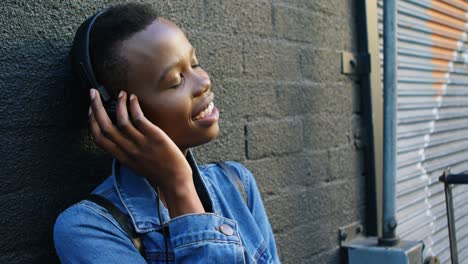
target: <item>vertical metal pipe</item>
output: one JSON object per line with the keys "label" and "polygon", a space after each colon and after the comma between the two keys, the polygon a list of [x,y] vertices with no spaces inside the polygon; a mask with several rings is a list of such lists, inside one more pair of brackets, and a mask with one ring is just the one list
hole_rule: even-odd
{"label": "vertical metal pipe", "polygon": [[458,264],[458,255],[457,244],[455,227],[454,210],[453,206],[452,185],[445,181],[444,186],[446,203],[447,217],[448,223],[449,237],[451,256],[451,260],[452,264]]}
{"label": "vertical metal pipe", "polygon": [[382,236],[379,240],[382,245],[393,245],[399,242],[396,234],[396,228],[397,224],[396,217],[396,128],[396,103],[397,73],[397,53],[396,46],[397,42],[396,29],[396,17],[397,13],[396,6],[396,0],[384,0],[384,10],[384,83],[384,143],[383,150],[384,154],[383,177],[383,187]]}

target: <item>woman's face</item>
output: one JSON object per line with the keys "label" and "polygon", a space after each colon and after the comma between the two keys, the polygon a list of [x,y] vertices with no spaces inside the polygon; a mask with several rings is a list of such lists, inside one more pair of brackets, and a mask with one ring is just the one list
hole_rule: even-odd
{"label": "woman's face", "polygon": [[128,72],[128,86],[122,89],[137,96],[145,116],[153,123],[162,129],[175,143],[182,150],[208,142],[215,138],[219,131],[218,121],[219,115],[217,108],[213,104],[214,95],[211,89],[211,81],[208,75],[198,64],[194,49],[180,29],[168,20],[158,18],[149,26],[123,42],[120,51],[129,63]]}

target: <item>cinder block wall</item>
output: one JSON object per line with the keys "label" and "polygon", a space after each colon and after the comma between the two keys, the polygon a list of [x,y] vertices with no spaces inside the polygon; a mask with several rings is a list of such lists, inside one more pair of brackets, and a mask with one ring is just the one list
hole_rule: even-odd
{"label": "cinder block wall", "polygon": [[[253,171],[259,184],[275,233],[281,258],[284,263],[340,263],[337,230],[340,226],[364,219],[365,206],[364,181],[364,158],[365,138],[362,132],[361,89],[357,81],[340,73],[340,52],[357,50],[355,1],[351,0],[185,0],[150,1],[161,10],[162,14],[182,27],[196,48],[202,64],[214,80],[215,101],[220,109],[222,132],[217,140],[195,150],[200,162],[207,162],[227,159],[240,161]],[[94,146],[86,129],[77,129],[70,126],[70,106],[74,103],[67,90],[70,85],[70,75],[66,66],[66,57],[76,28],[87,16],[116,1],[104,1],[6,0],[1,4],[0,29],[0,85],[2,93],[0,100],[0,154],[2,158],[0,174],[0,237],[0,263],[57,263],[52,242],[52,225],[60,211],[83,197],[109,174],[110,158]]]}

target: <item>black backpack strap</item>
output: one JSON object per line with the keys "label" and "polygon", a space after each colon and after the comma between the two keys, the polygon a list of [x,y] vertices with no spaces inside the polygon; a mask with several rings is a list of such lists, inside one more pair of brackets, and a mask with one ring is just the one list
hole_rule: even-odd
{"label": "black backpack strap", "polygon": [[245,203],[248,205],[248,200],[246,192],[244,185],[241,180],[239,175],[228,165],[224,162],[220,162],[218,163],[217,163],[227,174],[235,185],[237,189],[241,195]]}
{"label": "black backpack strap", "polygon": [[130,216],[126,215],[111,202],[107,199],[102,196],[95,194],[90,194],[84,199],[95,203],[100,206],[106,209],[113,217],[127,234],[137,250],[139,251],[142,256],[144,256],[144,246],[139,236],[136,232],[133,226]]}

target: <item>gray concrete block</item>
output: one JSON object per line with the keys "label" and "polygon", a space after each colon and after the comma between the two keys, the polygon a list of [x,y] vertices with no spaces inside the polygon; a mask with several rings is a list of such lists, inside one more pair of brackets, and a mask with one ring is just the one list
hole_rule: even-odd
{"label": "gray concrete block", "polygon": [[[364,217],[364,210],[362,210],[362,204],[358,205],[357,203],[362,203],[352,193],[360,190],[355,189],[355,182],[343,182],[345,183],[326,185],[319,188],[292,191],[288,196],[280,198],[276,200],[267,201],[267,209],[270,214],[270,219],[274,228],[278,245],[282,254],[283,259],[296,263],[307,262],[308,259],[312,259],[315,255],[319,255],[331,249],[338,248],[338,228],[356,221],[363,221]],[[274,209],[281,208],[283,216],[280,217],[276,210]]]}
{"label": "gray concrete block", "polygon": [[[1,200],[0,207],[2,214],[1,222],[3,231],[0,233],[4,236],[0,244],[3,252],[12,252],[25,251],[29,252],[12,262],[5,263],[21,263],[15,261],[28,260],[31,264],[31,260],[49,252],[53,251],[52,232],[53,223],[56,212],[53,206],[53,202],[50,189],[39,189],[29,186],[25,186],[21,191],[4,194],[0,197]],[[25,226],[35,226],[34,231],[35,235],[31,235],[31,230]],[[9,257],[2,254],[2,258],[6,259]],[[49,196],[40,195],[47,192]]]}
{"label": "gray concrete block", "polygon": [[2,135],[0,152],[0,156],[12,158],[5,159],[2,165],[0,188],[12,192],[30,185],[36,188],[57,187],[54,185],[75,187],[80,192],[80,185],[95,185],[110,174],[111,157],[99,149],[90,139],[87,131],[68,130],[57,128],[18,128],[16,129],[0,129]]}
{"label": "gray concrete block", "polygon": [[350,1],[336,0],[316,0],[312,1],[308,0],[273,0],[273,3],[276,5],[299,9],[305,9],[322,13],[330,15],[335,15],[339,16],[345,11],[348,6],[346,2]]}
{"label": "gray concrete block", "polygon": [[301,69],[302,78],[309,81],[314,82],[332,83],[333,82],[343,82],[351,79],[351,78],[341,73],[341,52],[315,49],[313,46],[302,49],[300,53]]}
{"label": "gray concrete block", "polygon": [[348,116],[335,114],[322,113],[322,114],[307,115],[304,119],[304,141],[305,147],[309,148],[312,150],[323,150],[337,147],[345,145],[349,145],[352,141],[352,122],[351,115]]}
{"label": "gray concrete block", "polygon": [[31,246],[27,246],[27,247],[13,251],[3,253],[0,257],[0,262],[3,263],[43,263],[56,264],[60,264],[59,260],[57,259],[53,250],[47,251],[49,252],[44,252],[44,250],[41,250],[41,246]]}
{"label": "gray concrete block", "polygon": [[242,78],[243,74],[243,51],[242,53],[243,40],[237,37],[230,36],[225,34],[221,34],[200,32],[187,32],[189,40],[196,50],[197,57],[203,69],[207,71],[213,81],[215,88],[218,81],[228,78]]}
{"label": "gray concrete block", "polygon": [[[204,20],[205,14],[205,7],[203,1],[191,0],[173,0],[155,1],[145,0],[145,2],[152,4],[160,12],[160,16],[166,18],[175,23],[184,30],[201,30],[202,26],[200,22]],[[128,2],[132,2],[127,0],[126,0]]]}
{"label": "gray concrete block", "polygon": [[216,139],[209,143],[194,148],[194,151],[198,159],[200,164],[229,160],[241,161],[245,159],[244,126],[242,122],[230,122],[221,118],[219,123],[220,129],[220,133]]}
{"label": "gray concrete block", "polygon": [[268,80],[297,81],[301,79],[301,75],[299,61],[299,48],[282,41],[264,40],[246,40],[244,47],[245,75],[250,78],[258,80]]}
{"label": "gray concrete block", "polygon": [[282,82],[264,81],[262,82],[249,79],[247,80],[228,80],[220,81],[214,84],[213,90],[216,94],[216,101],[221,112],[223,118],[228,118],[229,120],[243,118],[255,119],[266,118],[283,118],[286,116],[300,116],[306,114],[310,114],[326,112],[336,114],[348,114],[354,111],[356,94],[354,86],[347,82],[343,83],[327,84],[299,82]]}
{"label": "gray concrete block", "polygon": [[[278,36],[283,36],[292,39],[312,42],[318,46],[328,48],[322,43],[315,42],[323,35],[326,43],[332,43],[331,47],[352,51],[356,51],[358,39],[357,28],[357,19],[356,0],[343,1],[339,0],[320,0],[316,1],[302,0],[273,0],[274,10],[274,20],[275,28],[283,32]],[[305,28],[313,28],[304,32],[300,32],[300,27]],[[297,16],[288,16],[288,13],[295,13]],[[301,23],[306,25],[295,26],[295,23]],[[329,33],[334,32],[334,34]]]}
{"label": "gray concrete block", "polygon": [[308,91],[313,89],[317,90],[320,89],[318,84],[313,84],[301,82],[278,82],[275,86],[276,99],[275,103],[278,109],[278,112],[283,116],[297,116],[309,113],[314,111],[314,108],[308,106],[310,99],[308,96]]}
{"label": "gray concrete block", "polygon": [[303,264],[314,264],[318,263],[329,264],[335,264],[346,263],[346,259],[342,251],[339,247],[333,247],[332,249],[327,251],[323,251],[318,254],[313,255],[309,257],[307,257],[300,262]]}
{"label": "gray concrete block", "polygon": [[316,11],[312,11],[305,9],[291,8],[278,5],[274,5],[274,25],[277,36],[290,40],[305,42],[310,43],[315,47],[337,50],[343,49],[344,45],[344,29],[343,29],[341,17]]}
{"label": "gray concrete block", "polygon": [[221,32],[231,34],[243,33],[244,34],[253,34],[263,36],[267,36],[272,35],[272,15],[271,4],[267,1],[255,1],[243,0],[233,1],[211,0],[206,1],[205,14],[206,16],[203,24],[203,28],[210,31]]}
{"label": "gray concrete block", "polygon": [[287,233],[276,235],[277,244],[281,251],[283,259],[288,263],[301,263],[310,256],[326,250],[334,244],[330,241],[333,236],[333,238],[337,237],[335,233],[328,231],[327,222],[313,222],[303,225],[298,225],[292,228]]}
{"label": "gray concrete block", "polygon": [[329,150],[329,180],[331,181],[343,179],[350,179],[359,177],[363,178],[364,168],[364,153],[360,150],[356,149],[353,145],[348,145],[338,148]]}
{"label": "gray concrete block", "polygon": [[285,119],[281,120],[248,123],[246,127],[247,153],[247,159],[257,159],[268,156],[273,155],[297,152],[302,150],[303,143],[302,132],[303,129],[301,120],[295,119]]}
{"label": "gray concrete block", "polygon": [[213,90],[216,95],[215,102],[220,112],[220,118],[228,120],[232,122],[236,120],[269,117],[284,117],[278,110],[278,105],[276,102],[275,83],[271,81],[261,81],[237,79],[232,79],[228,80],[221,80],[213,85]]}
{"label": "gray concrete block", "polygon": [[265,198],[276,195],[286,189],[295,188],[299,188],[314,186],[328,179],[328,168],[329,160],[327,151],[319,152],[303,152],[290,154],[286,156],[268,158],[257,160],[247,160],[245,164],[252,172],[258,184],[260,190]]}
{"label": "gray concrete block", "polygon": [[[3,160],[0,175],[1,204],[3,233],[4,240],[0,243],[5,252],[12,252],[18,255],[17,262],[5,262],[7,263],[38,262],[56,263],[52,238],[52,229],[55,219],[61,210],[76,202],[89,192],[101,181],[109,175],[110,169],[110,157],[90,146],[86,133],[55,128],[17,128],[15,129],[1,129],[0,150],[0,156],[7,157]],[[34,226],[35,237],[30,235],[30,230],[23,227]],[[5,260],[12,256],[4,254],[0,259]]]}
{"label": "gray concrete block", "polygon": [[347,1],[343,1],[343,8],[341,9],[342,25],[344,36],[343,34],[344,44],[343,49],[348,51],[357,52],[358,50],[359,38],[359,27],[363,27],[361,23],[365,18],[358,17],[360,10],[357,11],[358,5],[356,0],[351,0]]}
{"label": "gray concrete block", "polygon": [[287,232],[296,226],[316,222],[339,221],[334,222],[337,230],[338,227],[364,218],[361,209],[365,203],[364,180],[355,178],[328,183],[323,183],[309,188],[293,186],[289,188],[285,188],[274,196],[265,197],[265,206],[275,230],[279,233]]}
{"label": "gray concrete block", "polygon": [[349,115],[349,113],[353,111],[355,98],[354,89],[352,85],[347,83],[324,84],[320,83],[300,83],[298,84],[283,83],[278,84],[277,93],[277,103],[281,113],[290,115],[307,114],[325,113]]}
{"label": "gray concrete block", "polygon": [[[60,125],[65,123],[63,112],[65,107],[64,100],[64,91],[63,84],[68,75],[63,64],[65,60],[65,46],[59,48],[55,45],[65,44],[60,42],[53,45],[46,41],[27,38],[19,40],[12,39],[3,47],[1,52],[5,55],[6,62],[0,66],[0,70],[2,73],[1,80],[3,95],[0,99],[0,114],[9,118],[0,118],[0,128],[13,127],[18,126],[22,127],[29,126],[41,126]],[[30,58],[34,58],[33,63]]]}

